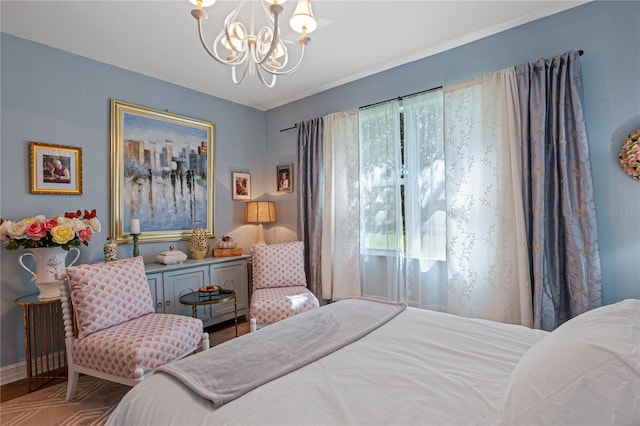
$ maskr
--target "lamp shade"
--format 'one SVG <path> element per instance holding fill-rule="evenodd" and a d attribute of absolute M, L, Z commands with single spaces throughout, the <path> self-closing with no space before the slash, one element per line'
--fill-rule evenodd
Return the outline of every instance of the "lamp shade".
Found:
<path fill-rule="evenodd" d="M 290 25 L 293 30 L 301 34 L 312 33 L 317 27 L 317 22 L 314 17 L 311 8 L 310 0 L 298 0 L 296 8 L 290 19 Z"/>
<path fill-rule="evenodd" d="M 275 202 L 271 201 L 250 201 L 245 203 L 245 223 L 269 223 L 277 221 L 275 205 Z"/>
<path fill-rule="evenodd" d="M 209 7 L 213 5 L 216 1 L 217 0 L 202 0 L 202 7 Z M 196 6 L 197 6 L 198 1 L 196 0 L 189 0 L 190 3 Z"/>

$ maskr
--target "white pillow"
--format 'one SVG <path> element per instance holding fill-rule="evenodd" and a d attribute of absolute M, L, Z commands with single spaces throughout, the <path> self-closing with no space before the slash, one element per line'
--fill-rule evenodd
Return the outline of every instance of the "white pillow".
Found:
<path fill-rule="evenodd" d="M 570 425 L 640 424 L 640 300 L 630 299 L 625 301 L 595 309 L 580 315 L 565 323 L 531 347 L 518 362 L 509 379 L 502 412 L 501 424 L 512 425 L 535 425 L 539 424 Z"/>

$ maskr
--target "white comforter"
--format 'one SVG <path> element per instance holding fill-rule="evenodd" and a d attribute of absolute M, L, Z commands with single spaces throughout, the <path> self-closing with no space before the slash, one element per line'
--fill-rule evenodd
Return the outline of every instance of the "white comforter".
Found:
<path fill-rule="evenodd" d="M 197 396 L 174 378 L 160 373 L 148 378 L 128 393 L 108 420 L 107 425 L 190 425 L 239 424 L 262 425 L 327 425 L 350 424 L 358 425 L 493 424 L 498 422 L 508 379 L 517 362 L 527 349 L 548 334 L 543 331 L 488 321 L 471 319 L 409 307 L 394 319 L 361 339 L 294 372 L 268 383 L 217 409 L 208 401 Z M 220 365 L 219 368 L 234 368 L 234 365 Z"/>

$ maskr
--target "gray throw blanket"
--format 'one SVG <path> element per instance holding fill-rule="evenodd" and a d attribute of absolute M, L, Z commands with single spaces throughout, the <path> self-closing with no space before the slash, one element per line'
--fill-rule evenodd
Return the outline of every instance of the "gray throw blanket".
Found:
<path fill-rule="evenodd" d="M 322 357 L 364 336 L 392 319 L 406 308 L 405 304 L 357 298 L 352 298 L 333 303 L 314 310 L 303 313 L 225 343 L 191 357 L 160 367 L 156 370 L 174 376 L 199 395 L 213 402 L 214 407 L 218 407 L 270 381 L 297 369 Z"/>

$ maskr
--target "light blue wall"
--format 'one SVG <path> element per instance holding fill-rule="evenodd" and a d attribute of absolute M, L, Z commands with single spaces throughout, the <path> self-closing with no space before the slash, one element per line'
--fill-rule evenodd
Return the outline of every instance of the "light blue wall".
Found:
<path fill-rule="evenodd" d="M 239 245 L 248 249 L 255 227 L 242 225 L 243 203 L 231 200 L 230 186 L 232 170 L 249 171 L 259 176 L 264 174 L 266 149 L 265 112 L 236 104 L 8 35 L 1 34 L 1 124 L 0 217 L 17 220 L 36 214 L 54 215 L 79 209 L 97 209 L 104 230 L 94 237 L 88 248 L 83 246 L 79 263 L 85 263 L 103 260 L 102 247 L 109 232 L 110 200 L 110 99 L 113 98 L 212 122 L 216 124 L 216 140 L 215 229 L 219 235 L 230 234 L 239 241 Z M 29 194 L 29 145 L 30 141 L 79 147 L 83 148 L 83 195 L 77 196 Z M 0 275 L 1 365 L 5 366 L 24 360 L 24 351 L 21 309 L 14 304 L 15 298 L 38 292 L 27 273 L 18 266 L 18 258 L 21 253 L 0 249 Z M 168 248 L 169 243 L 147 244 L 140 245 L 140 251 L 147 262 L 153 261 L 157 253 Z M 265 191 L 265 184 L 260 178 L 252 181 L 253 196 L 257 197 Z M 119 257 L 131 257 L 132 245 L 120 245 Z M 174 245 L 179 249 L 187 250 L 185 241 Z"/>
<path fill-rule="evenodd" d="M 625 175 L 617 165 L 617 152 L 626 133 L 640 126 L 640 27 L 637 23 L 640 7 L 639 2 L 594 2 L 425 59 L 342 86 L 265 113 L 7 35 L 1 34 L 0 217 L 19 218 L 39 212 L 50 215 L 69 210 L 97 208 L 105 229 L 83 252 L 79 262 L 102 260 L 102 245 L 107 235 L 109 207 L 109 100 L 113 98 L 214 122 L 216 126 L 216 230 L 219 235 L 230 233 L 246 248 L 253 241 L 255 228 L 241 225 L 242 203 L 230 201 L 229 187 L 231 170 L 251 171 L 253 199 L 265 195 L 277 201 L 278 223 L 265 227 L 267 243 L 296 239 L 296 210 L 295 193 L 274 195 L 275 164 L 296 162 L 296 130 L 279 131 L 300 121 L 416 92 L 573 49 L 585 49 L 582 59 L 587 121 L 595 184 L 605 304 L 631 297 L 640 299 L 640 184 Z M 84 148 L 84 194 L 80 196 L 33 195 L 29 193 L 28 160 L 28 141 L 77 146 Z M 37 291 L 17 264 L 18 253 L 4 250 L 0 251 L 0 365 L 4 367 L 24 360 L 21 311 L 12 303 L 17 297 Z M 168 244 L 143 244 L 140 252 L 148 262 Z M 120 256 L 130 256 L 131 245 L 120 247 Z"/>
<path fill-rule="evenodd" d="M 516 28 L 446 52 L 359 80 L 267 112 L 267 143 L 271 162 L 277 161 L 279 156 L 295 156 L 296 131 L 279 132 L 297 122 L 452 83 L 543 57 L 551 57 L 569 50 L 583 49 L 586 53 L 581 57 L 587 126 L 594 179 L 603 281 L 603 301 L 608 304 L 626 298 L 640 298 L 640 184 L 623 173 L 617 162 L 618 151 L 625 136 L 640 125 L 640 27 L 637 22 L 640 15 L 640 1 L 609 2 L 591 3 Z M 295 217 L 289 227 L 295 230 Z"/>

